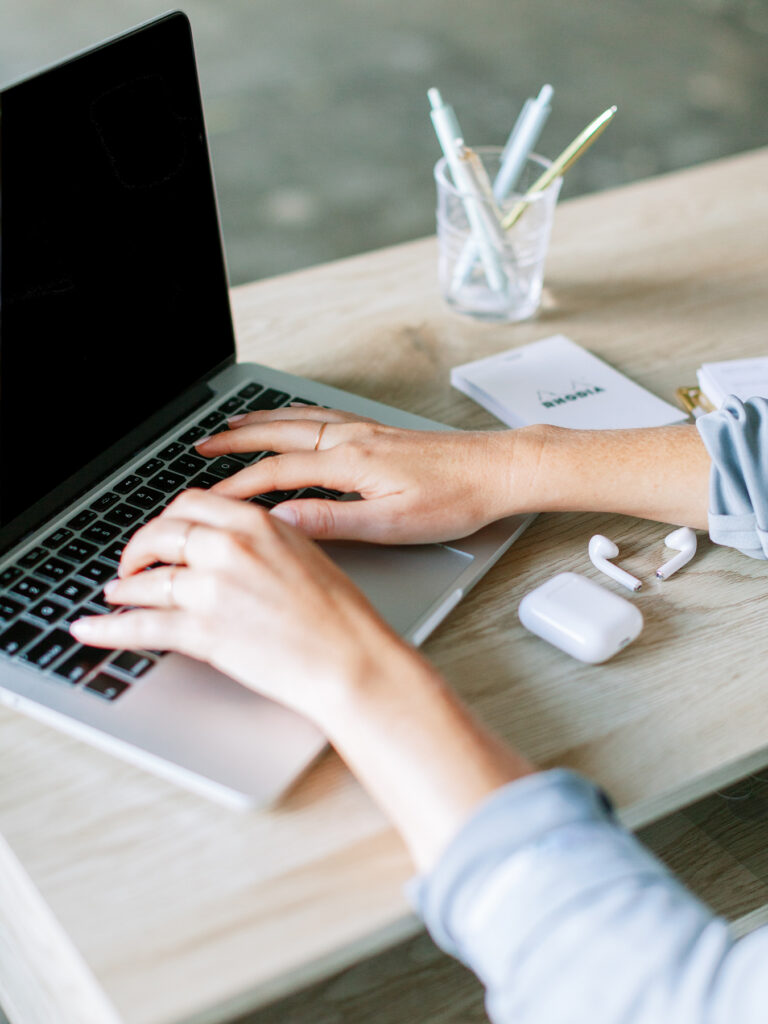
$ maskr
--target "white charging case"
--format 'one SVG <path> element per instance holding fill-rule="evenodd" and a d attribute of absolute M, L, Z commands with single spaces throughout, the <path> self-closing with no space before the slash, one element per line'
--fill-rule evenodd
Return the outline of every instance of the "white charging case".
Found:
<path fill-rule="evenodd" d="M 519 618 L 525 628 L 578 660 L 593 664 L 605 662 L 630 643 L 639 635 L 643 627 L 643 617 L 638 608 L 629 601 L 587 578 L 571 572 L 565 572 L 554 577 L 525 596 L 518 609 Z"/>

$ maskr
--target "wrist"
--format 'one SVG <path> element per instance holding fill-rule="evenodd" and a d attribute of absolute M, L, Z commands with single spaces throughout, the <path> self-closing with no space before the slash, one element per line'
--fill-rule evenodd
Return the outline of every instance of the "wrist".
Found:
<path fill-rule="evenodd" d="M 546 465 L 548 452 L 557 429 L 543 424 L 535 424 L 493 434 L 497 457 L 494 471 L 501 484 L 499 517 L 542 511 L 546 508 L 547 497 L 553 482 L 547 479 Z"/>

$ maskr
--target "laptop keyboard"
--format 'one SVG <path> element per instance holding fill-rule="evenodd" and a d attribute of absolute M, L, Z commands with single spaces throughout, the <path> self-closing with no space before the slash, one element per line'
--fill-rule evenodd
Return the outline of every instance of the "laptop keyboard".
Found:
<path fill-rule="evenodd" d="M 187 487 L 207 488 L 273 452 L 234 454 L 207 460 L 199 456 L 192 445 L 205 435 L 225 429 L 227 417 L 239 412 L 278 408 L 292 401 L 317 404 L 250 381 L 155 454 L 102 492 L 86 508 L 55 529 L 0 572 L 0 655 L 45 674 L 50 680 L 69 686 L 79 686 L 83 692 L 110 701 L 116 700 L 147 673 L 166 652 L 135 652 L 98 649 L 79 644 L 68 631 L 69 624 L 81 616 L 118 612 L 103 599 L 103 584 L 114 578 L 123 549 L 130 537 Z M 292 491 L 275 491 L 249 499 L 267 508 L 294 497 L 340 498 L 341 492 L 313 487 Z"/>

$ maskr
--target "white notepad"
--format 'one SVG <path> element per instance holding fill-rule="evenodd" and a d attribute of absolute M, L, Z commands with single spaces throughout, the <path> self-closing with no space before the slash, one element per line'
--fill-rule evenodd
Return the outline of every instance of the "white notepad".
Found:
<path fill-rule="evenodd" d="M 699 387 L 715 408 L 719 408 L 729 394 L 744 400 L 757 396 L 768 397 L 768 357 L 704 363 L 697 373 Z"/>
<path fill-rule="evenodd" d="M 451 373 L 451 384 L 482 405 L 509 426 L 516 427 L 532 423 L 544 423 L 571 428 L 596 429 L 648 427 L 684 422 L 688 415 L 680 409 L 658 398 L 563 335 L 556 335 L 549 338 L 454 368 Z"/>

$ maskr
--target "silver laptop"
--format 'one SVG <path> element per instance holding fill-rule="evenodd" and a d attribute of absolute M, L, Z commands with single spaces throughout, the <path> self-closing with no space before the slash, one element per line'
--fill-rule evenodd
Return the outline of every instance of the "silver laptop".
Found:
<path fill-rule="evenodd" d="M 5 703 L 222 801 L 242 806 L 270 802 L 314 759 L 326 742 L 313 725 L 198 662 L 176 654 L 96 650 L 75 643 L 67 624 L 82 614 L 107 612 L 102 593 L 130 536 L 188 485 L 207 487 L 270 452 L 203 460 L 192 446 L 199 437 L 225 427 L 225 416 L 299 400 L 358 412 L 390 424 L 424 430 L 439 424 L 311 381 L 253 364 L 236 364 L 226 274 L 189 22 L 173 12 L 0 92 L 0 696 Z M 524 518 L 498 523 L 457 544 L 389 548 L 358 544 L 330 544 L 327 548 L 402 636 L 419 645 L 528 524 Z M 288 495 L 275 492 L 257 499 L 266 505 L 318 489 Z"/>

